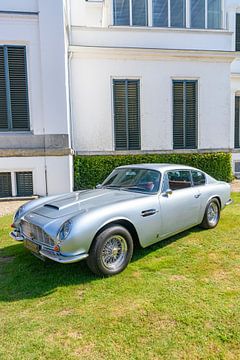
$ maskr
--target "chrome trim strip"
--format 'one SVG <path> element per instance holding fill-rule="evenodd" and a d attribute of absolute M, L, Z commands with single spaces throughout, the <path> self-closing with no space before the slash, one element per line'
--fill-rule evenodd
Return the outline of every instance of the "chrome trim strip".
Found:
<path fill-rule="evenodd" d="M 226 203 L 225 205 L 227 206 L 233 203 L 233 200 L 231 199 L 229 199 Z"/>
<path fill-rule="evenodd" d="M 88 254 L 84 253 L 74 256 L 64 256 L 58 253 L 53 253 L 55 252 L 50 253 L 50 252 L 44 249 L 41 249 L 39 252 L 41 256 L 47 257 L 47 258 L 56 262 L 64 264 L 68 264 L 78 262 L 88 257 Z"/>

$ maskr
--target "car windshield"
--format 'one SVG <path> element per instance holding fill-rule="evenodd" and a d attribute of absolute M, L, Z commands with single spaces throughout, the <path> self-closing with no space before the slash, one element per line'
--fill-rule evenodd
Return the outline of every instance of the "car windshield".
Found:
<path fill-rule="evenodd" d="M 122 190 L 142 192 L 149 193 L 154 193 L 158 191 L 161 177 L 160 171 L 146 169 L 134 168 L 120 168 L 113 171 L 106 180 L 102 184 L 103 187 L 116 189 L 117 188 Z"/>

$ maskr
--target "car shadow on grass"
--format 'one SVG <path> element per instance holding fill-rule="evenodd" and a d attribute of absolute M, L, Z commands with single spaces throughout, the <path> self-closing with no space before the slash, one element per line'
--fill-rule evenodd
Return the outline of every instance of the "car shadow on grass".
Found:
<path fill-rule="evenodd" d="M 9 302 L 40 297 L 47 296 L 54 292 L 57 288 L 62 287 L 83 284 L 98 280 L 96 276 L 90 272 L 85 261 L 73 264 L 64 265 L 49 261 L 42 261 L 36 257 L 23 247 L 23 243 L 21 243 L 3 248 L 0 252 L 0 301 Z"/>
<path fill-rule="evenodd" d="M 49 261 L 44 262 L 37 258 L 24 248 L 22 243 L 18 243 L 4 248 L 0 250 L 0 301 L 9 302 L 27 299 L 38 298 L 47 296 L 54 292 L 57 288 L 61 287 L 84 284 L 88 284 L 94 281 L 101 281 L 101 279 L 93 274 L 89 270 L 85 261 L 73 264 L 64 265 Z M 196 227 L 164 240 L 163 240 L 144 249 L 140 248 L 135 249 L 132 261 L 135 262 L 146 256 L 150 253 L 165 247 L 190 234 L 202 231 L 200 228 Z"/>
<path fill-rule="evenodd" d="M 153 252 L 157 250 L 165 247 L 191 234 L 198 233 L 204 231 L 203 229 L 197 226 L 189 229 L 177 234 L 177 235 L 170 237 L 164 240 L 162 240 L 146 248 L 142 248 L 139 246 L 137 250 L 135 250 L 133 255 L 132 262 L 137 261 L 142 258 Z"/>

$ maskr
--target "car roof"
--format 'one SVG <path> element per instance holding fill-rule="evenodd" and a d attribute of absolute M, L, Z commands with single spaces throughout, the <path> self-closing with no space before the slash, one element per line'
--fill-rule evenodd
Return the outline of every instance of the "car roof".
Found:
<path fill-rule="evenodd" d="M 138 168 L 145 169 L 156 170 L 162 172 L 172 170 L 179 170 L 183 169 L 190 170 L 199 170 L 197 169 L 189 166 L 178 164 L 159 163 L 146 163 L 142 164 L 136 164 L 121 166 L 117 168 Z"/>

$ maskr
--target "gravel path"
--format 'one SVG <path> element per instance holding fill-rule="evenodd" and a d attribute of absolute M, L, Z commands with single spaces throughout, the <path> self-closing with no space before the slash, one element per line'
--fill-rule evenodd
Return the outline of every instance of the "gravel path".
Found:
<path fill-rule="evenodd" d="M 9 214 L 11 214 L 16 211 L 18 207 L 19 207 L 28 201 L 24 200 L 24 201 L 19 200 L 15 201 L 10 200 L 12 201 L 0 201 L 0 217 Z"/>
<path fill-rule="evenodd" d="M 231 185 L 233 193 L 234 192 L 240 192 L 240 180 L 234 180 Z"/>
<path fill-rule="evenodd" d="M 22 201 L 20 200 L 16 200 L 18 201 L 0 201 L 0 216 L 4 216 L 5 215 L 10 214 L 16 211 L 18 207 L 19 207 L 25 203 L 26 202 L 27 202 L 26 200 Z M 240 180 L 234 180 L 231 185 L 232 187 L 232 191 L 235 192 L 240 192 Z"/>

